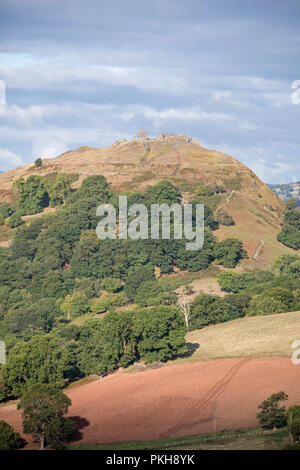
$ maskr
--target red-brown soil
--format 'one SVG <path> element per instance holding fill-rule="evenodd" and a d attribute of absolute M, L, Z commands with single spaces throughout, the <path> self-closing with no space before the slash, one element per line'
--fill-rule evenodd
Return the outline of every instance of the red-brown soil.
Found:
<path fill-rule="evenodd" d="M 161 368 L 133 374 L 120 373 L 71 389 L 67 393 L 73 402 L 69 415 L 77 423 L 79 430 L 76 442 L 93 443 L 102 443 L 163 438 L 212 432 L 212 421 L 213 407 L 217 409 L 217 430 L 243 428 L 257 425 L 256 414 L 258 405 L 271 394 L 282 390 L 289 395 L 289 404 L 300 404 L 300 366 L 295 366 L 289 358 L 242 358 L 189 363 Z M 14 426 L 16 430 L 21 431 L 21 415 L 14 404 L 0 407 L 0 420 L 4 419 Z"/>

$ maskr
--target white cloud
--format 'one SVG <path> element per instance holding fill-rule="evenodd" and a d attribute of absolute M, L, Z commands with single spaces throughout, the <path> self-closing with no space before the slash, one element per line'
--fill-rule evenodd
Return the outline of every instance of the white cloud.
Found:
<path fill-rule="evenodd" d="M 152 108 L 146 108 L 143 113 L 145 117 L 154 120 L 154 122 L 161 122 L 171 120 L 196 121 L 232 121 L 234 117 L 221 113 L 211 113 L 191 108 L 179 108 L 177 109 L 171 108 L 163 110 L 159 110 Z"/>
<path fill-rule="evenodd" d="M 292 179 L 300 180 L 300 162 L 295 162 L 292 156 L 296 153 L 300 153 L 300 144 L 295 146 L 286 147 L 285 145 L 275 142 L 271 148 L 267 148 L 262 144 L 241 147 L 226 145 L 228 144 L 216 145 L 210 143 L 202 144 L 210 148 L 214 148 L 232 156 L 253 170 L 261 180 L 267 183 L 286 183 L 294 180 Z M 275 152 L 279 147 L 283 147 L 285 152 L 285 153 Z M 295 173 L 299 175 L 295 179 Z"/>
<path fill-rule="evenodd" d="M 83 63 L 77 64 L 52 60 L 47 63 L 32 64 L 16 67 L 0 67 L 0 74 L 6 83 L 8 88 L 14 89 L 19 88 L 26 90 L 36 90 L 45 89 L 60 90 L 64 89 L 69 91 L 70 83 L 72 83 L 72 90 L 85 91 L 87 86 L 91 86 L 95 89 L 101 85 L 134 87 L 141 90 L 148 91 L 159 91 L 173 95 L 188 93 L 190 94 L 195 89 L 191 81 L 187 78 L 185 70 L 172 67 L 134 66 L 129 67 L 119 66 L 113 66 L 105 64 L 89 65 Z"/>
<path fill-rule="evenodd" d="M 0 149 L 0 167 L 2 171 L 15 167 L 22 165 L 22 157 L 13 152 L 7 149 L 1 148 Z"/>
<path fill-rule="evenodd" d="M 52 158 L 57 156 L 67 151 L 68 149 L 67 145 L 64 143 L 58 143 L 53 145 L 53 142 L 50 142 L 48 146 L 41 142 L 34 143 L 33 150 L 35 154 L 42 158 Z"/>
<path fill-rule="evenodd" d="M 119 105 L 76 102 L 56 104 L 35 105 L 24 107 L 15 105 L 7 106 L 5 111 L 0 112 L 0 135 L 2 146 L 9 148 L 12 142 L 18 145 L 18 151 L 0 160 L 0 169 L 5 169 L 22 164 L 21 154 L 27 149 L 25 162 L 33 161 L 38 156 L 50 158 L 62 153 L 68 149 L 83 145 L 99 147 L 112 144 L 116 140 L 130 139 L 136 133 L 138 128 L 145 128 L 154 134 L 159 131 L 185 133 L 200 138 L 202 145 L 230 154 L 250 167 L 266 182 L 281 182 L 293 178 L 296 171 L 300 171 L 300 167 L 292 163 L 294 155 L 299 154 L 300 146 L 297 142 L 278 140 L 280 129 L 263 128 L 265 111 L 260 111 L 247 106 L 242 114 L 232 107 L 211 107 L 220 111 L 210 111 L 209 101 L 201 106 L 191 106 L 163 107 L 126 104 Z M 252 137 L 259 131 L 263 137 L 267 133 L 273 132 L 275 139 L 258 142 Z M 231 99 L 232 93 L 219 94 L 216 99 Z M 220 132 L 224 134 L 223 143 L 216 139 Z M 241 133 L 245 136 L 244 140 L 239 141 Z"/>
<path fill-rule="evenodd" d="M 28 64 L 32 64 L 37 62 L 37 61 L 31 54 L 25 53 L 11 53 L 13 52 L 8 53 L 0 52 L 0 67 L 21 67 Z"/>

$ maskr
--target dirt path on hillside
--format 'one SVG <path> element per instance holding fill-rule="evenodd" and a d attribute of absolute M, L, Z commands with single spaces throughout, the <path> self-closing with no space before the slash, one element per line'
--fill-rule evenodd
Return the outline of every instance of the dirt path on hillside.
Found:
<path fill-rule="evenodd" d="M 227 198 L 225 204 L 220 205 L 216 210 L 215 213 L 218 214 L 216 213 L 222 209 L 227 207 L 230 201 L 234 195 L 235 194 L 235 190 L 232 190 L 230 194 Z"/>
<path fill-rule="evenodd" d="M 254 256 L 253 257 L 254 260 L 268 267 L 272 266 L 271 265 L 263 260 L 260 256 L 260 254 L 264 247 L 265 243 L 265 241 L 261 239 L 256 237 L 259 243 L 257 250 Z"/>
<path fill-rule="evenodd" d="M 56 207 L 47 207 L 41 212 L 34 214 L 22 216 L 23 223 L 24 222 L 26 222 L 30 220 L 42 217 L 43 215 L 54 214 L 59 209 Z"/>
<path fill-rule="evenodd" d="M 254 256 L 253 257 L 254 260 L 259 263 L 262 264 L 267 267 L 270 267 L 271 265 L 265 261 L 260 257 L 260 253 L 261 253 L 264 247 L 265 243 L 265 241 L 257 237 L 256 238 L 259 243 L 257 250 Z M 227 207 L 230 201 L 234 195 L 235 194 L 235 190 L 232 190 L 230 195 L 227 198 L 225 204 L 220 205 L 216 210 L 215 212 L 216 214 L 222 209 Z"/>
<path fill-rule="evenodd" d="M 257 425 L 256 416 L 258 405 L 271 394 L 282 390 L 289 395 L 289 404 L 300 404 L 300 366 L 294 366 L 290 358 L 237 358 L 202 362 L 196 362 L 164 367 L 139 373 L 125 373 L 106 377 L 67 391 L 73 403 L 69 415 L 75 421 L 78 431 L 75 442 L 90 443 L 101 443 L 155 439 L 165 437 L 172 437 L 212 432 L 213 428 L 212 417 L 215 408 L 217 416 L 217 430 L 245 428 Z M 0 420 L 4 419 L 14 426 L 17 431 L 21 431 L 21 416 L 15 404 L 0 407 Z"/>

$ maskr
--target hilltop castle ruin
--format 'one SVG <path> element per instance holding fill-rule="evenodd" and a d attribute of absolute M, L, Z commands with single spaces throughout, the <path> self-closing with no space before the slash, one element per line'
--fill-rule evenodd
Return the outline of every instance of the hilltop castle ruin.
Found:
<path fill-rule="evenodd" d="M 139 130 L 138 135 L 133 137 L 132 141 L 139 142 L 145 144 L 150 142 L 151 141 L 161 142 L 170 141 L 180 141 L 194 144 L 200 146 L 200 144 L 199 139 L 194 139 L 190 137 L 185 134 L 177 134 L 159 133 L 156 138 L 149 138 L 149 134 L 147 131 Z"/>

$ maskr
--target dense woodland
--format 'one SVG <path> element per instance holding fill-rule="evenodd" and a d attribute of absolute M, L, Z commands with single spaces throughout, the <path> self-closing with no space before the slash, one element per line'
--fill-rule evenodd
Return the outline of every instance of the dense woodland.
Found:
<path fill-rule="evenodd" d="M 284 225 L 282 230 L 279 234 L 277 238 L 280 242 L 287 246 L 296 250 L 300 249 L 300 211 L 297 207 L 297 201 L 292 198 L 287 202 L 287 206 L 288 210 L 285 216 Z"/>
<path fill-rule="evenodd" d="M 213 232 L 222 221 L 216 221 L 209 205 L 205 205 L 205 244 L 201 251 L 186 251 L 185 240 L 99 240 L 95 230 L 99 219 L 96 215 L 96 207 L 103 203 L 111 203 L 118 209 L 119 194 L 112 190 L 103 176 L 89 176 L 76 192 L 70 188 L 75 175 L 58 174 L 50 180 L 39 176 L 31 176 L 26 180 L 18 180 L 15 185 L 19 197 L 14 205 L 0 204 L 0 222 L 15 228 L 13 244 L 9 248 L 0 250 L 0 338 L 5 341 L 8 354 L 7 363 L 0 368 L 0 400 L 18 397 L 33 383 L 49 383 L 62 387 L 89 374 L 104 374 L 139 360 L 146 362 L 164 361 L 186 353 L 185 335 L 186 324 L 177 304 L 178 299 L 171 284 L 162 282 L 165 276 L 172 273 L 175 267 L 194 272 L 206 270 L 212 262 L 233 269 L 246 254 L 239 240 L 231 239 L 218 242 Z M 220 287 L 228 293 L 223 298 L 206 295 L 197 296 L 192 302 L 189 328 L 194 329 L 248 315 L 288 311 L 300 309 L 300 260 L 296 257 L 283 257 L 275 264 L 273 272 L 260 271 L 249 273 L 222 272 L 219 276 Z M 128 204 L 141 203 L 149 207 L 154 203 L 178 203 L 183 198 L 177 188 L 168 182 L 161 182 L 143 192 L 127 192 Z M 35 217 L 23 223 L 22 215 L 39 214 L 47 206 L 57 207 L 55 213 Z M 203 184 L 195 193 L 192 202 L 203 202 Z M 222 188 L 209 188 L 213 195 Z"/>

